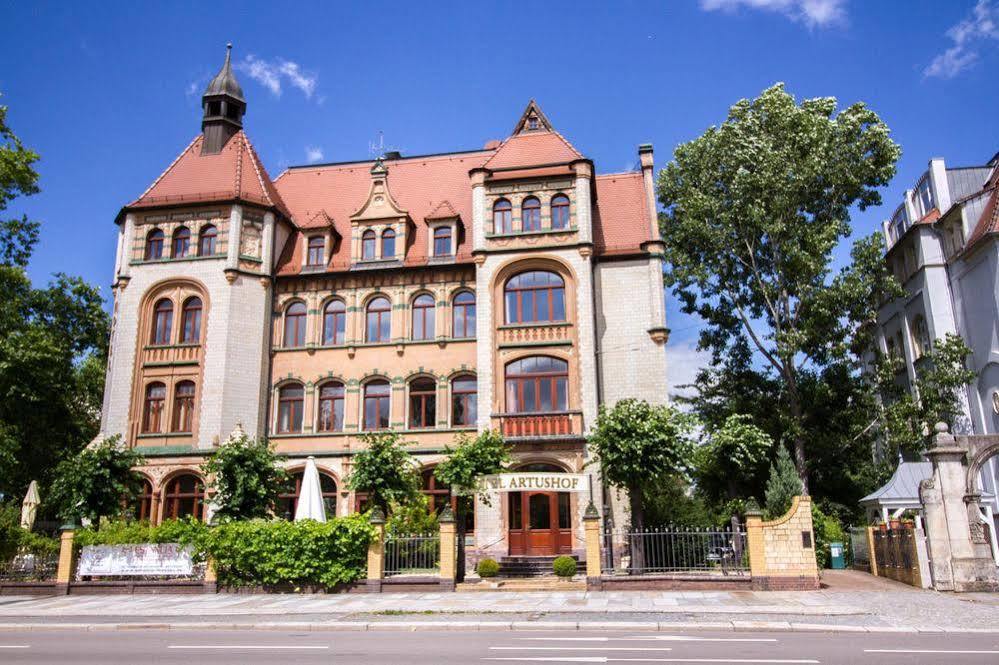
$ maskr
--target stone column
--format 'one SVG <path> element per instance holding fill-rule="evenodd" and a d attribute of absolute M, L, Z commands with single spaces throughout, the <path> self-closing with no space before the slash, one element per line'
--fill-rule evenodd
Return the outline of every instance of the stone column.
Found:
<path fill-rule="evenodd" d="M 450 591 L 454 590 L 457 576 L 456 544 L 456 525 L 454 516 L 451 511 L 449 505 L 443 509 L 439 517 L 440 537 L 440 563 L 439 576 L 441 589 Z"/>
<path fill-rule="evenodd" d="M 384 546 L 385 518 L 380 508 L 376 506 L 371 512 L 369 520 L 375 532 L 368 546 L 367 561 L 367 577 L 366 582 L 369 592 L 381 592 L 382 582 L 384 575 Z"/>
<path fill-rule="evenodd" d="M 588 588 L 600 589 L 601 583 L 601 559 L 600 536 L 600 515 L 591 500 L 584 513 L 583 520 L 584 524 L 586 559 L 586 579 Z"/>
<path fill-rule="evenodd" d="M 226 272 L 238 270 L 239 264 L 239 255 L 241 242 L 242 222 L 243 216 L 242 211 L 242 207 L 238 205 L 233 205 L 230 214 L 227 237 L 227 247 Z M 230 281 L 235 279 L 234 272 Z"/>
<path fill-rule="evenodd" d="M 273 212 L 267 212 L 264 216 L 262 235 L 262 248 L 261 248 L 263 272 L 268 275 L 273 274 L 274 236 L 274 222 L 275 220 Z"/>

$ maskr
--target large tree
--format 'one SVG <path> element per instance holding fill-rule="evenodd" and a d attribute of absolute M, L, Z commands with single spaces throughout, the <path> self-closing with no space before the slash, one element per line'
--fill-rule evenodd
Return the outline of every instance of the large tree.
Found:
<path fill-rule="evenodd" d="M 822 366 L 846 353 L 856 322 L 853 317 L 869 318 L 869 294 L 885 287 L 870 282 L 870 275 L 845 271 L 833 279 L 831 267 L 833 249 L 850 234 L 850 207 L 863 209 L 882 202 L 878 189 L 891 181 L 900 151 L 877 114 L 860 102 L 837 112 L 837 101 L 831 97 L 805 100 L 799 104 L 779 83 L 752 100 L 741 100 L 732 107 L 726 121 L 676 149 L 673 161 L 658 175 L 657 192 L 664 209 L 660 219 L 669 268 L 664 277 L 688 313 L 697 313 L 706 323 L 699 342 L 719 360 L 742 338 L 750 343 L 781 385 L 797 470 L 807 490 L 808 467 L 806 459 L 801 372 L 809 366 Z"/>
<path fill-rule="evenodd" d="M 97 523 L 101 517 L 114 518 L 126 513 L 141 487 L 142 477 L 134 468 L 145 463 L 144 458 L 132 448 L 123 446 L 120 435 L 114 435 L 61 461 L 56 470 L 56 477 L 51 490 L 51 501 L 57 508 L 58 516 L 67 520 L 84 518 Z"/>
<path fill-rule="evenodd" d="M 8 219 L 2 216 L 13 199 L 38 192 L 38 176 L 33 167 L 39 156 L 25 147 L 6 123 L 7 108 L 0 105 L 0 294 L 0 418 L 0 492 L 21 496 L 32 479 L 39 480 L 45 494 L 58 462 L 75 454 L 97 434 L 99 420 L 109 322 L 99 290 L 76 277 L 57 274 L 47 288 L 33 288 L 26 271 L 41 225 L 25 215 Z"/>
<path fill-rule="evenodd" d="M 366 494 L 370 503 L 378 507 L 387 515 L 392 504 L 406 504 L 419 494 L 420 481 L 416 462 L 405 448 L 406 444 L 397 432 L 367 433 L 362 435 L 363 447 L 353 456 L 349 475 L 346 480 L 347 486 L 353 491 Z"/>
<path fill-rule="evenodd" d="M 215 493 L 212 501 L 216 506 L 215 515 L 222 519 L 250 519 L 267 517 L 271 513 L 281 491 L 287 487 L 288 475 L 280 465 L 284 458 L 276 454 L 273 445 L 265 438 L 254 439 L 241 432 L 229 437 L 202 466 L 203 473 L 211 478 Z"/>

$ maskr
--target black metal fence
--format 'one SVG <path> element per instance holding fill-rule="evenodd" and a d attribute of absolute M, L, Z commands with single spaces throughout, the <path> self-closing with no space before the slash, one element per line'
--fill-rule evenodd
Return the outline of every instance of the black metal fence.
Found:
<path fill-rule="evenodd" d="M 604 574 L 648 575 L 678 573 L 694 573 L 712 575 L 743 575 L 749 571 L 749 558 L 745 531 L 741 529 L 679 527 L 663 527 L 642 530 L 605 531 L 605 559 L 602 567 Z"/>
<path fill-rule="evenodd" d="M 440 537 L 439 532 L 422 534 L 390 534 L 386 536 L 384 547 L 384 573 L 385 577 L 396 576 L 435 576 L 439 574 L 440 566 Z"/>
<path fill-rule="evenodd" d="M 24 551 L 20 552 L 9 559 L 0 561 L 0 582 L 23 582 L 46 581 L 55 579 L 58 566 L 58 552 L 38 551 Z"/>

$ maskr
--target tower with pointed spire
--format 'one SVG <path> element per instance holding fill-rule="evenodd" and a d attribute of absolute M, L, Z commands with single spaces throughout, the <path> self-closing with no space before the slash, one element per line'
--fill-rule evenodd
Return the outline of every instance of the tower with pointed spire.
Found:
<path fill-rule="evenodd" d="M 242 119 L 246 109 L 246 102 L 241 88 L 232 70 L 231 61 L 232 44 L 228 43 L 226 49 L 226 54 L 223 66 L 209 84 L 202 97 L 203 114 L 202 127 L 204 138 L 202 145 L 202 154 L 214 154 L 220 152 L 232 136 L 242 129 Z"/>

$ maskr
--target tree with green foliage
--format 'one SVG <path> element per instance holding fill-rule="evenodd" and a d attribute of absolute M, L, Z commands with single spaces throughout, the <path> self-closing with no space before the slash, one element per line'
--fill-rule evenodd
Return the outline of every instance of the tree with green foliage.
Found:
<path fill-rule="evenodd" d="M 632 530 L 641 530 L 644 525 L 643 489 L 672 476 L 686 477 L 689 472 L 694 451 L 693 432 L 696 422 L 694 417 L 669 405 L 653 405 L 643 400 L 626 399 L 618 402 L 610 409 L 602 405 L 588 441 L 595 462 L 599 463 L 604 481 L 614 487 L 626 490 L 629 496 Z"/>
<path fill-rule="evenodd" d="M 284 458 L 276 454 L 274 446 L 264 437 L 253 439 L 241 432 L 232 436 L 209 457 L 202 466 L 203 475 L 211 479 L 215 493 L 213 499 L 215 514 L 220 520 L 231 520 L 264 518 L 271 514 L 280 493 L 286 488 L 289 479 L 287 473 L 280 465 Z"/>
<path fill-rule="evenodd" d="M 51 500 L 61 518 L 66 520 L 87 519 L 97 524 L 101 517 L 114 518 L 125 514 L 141 489 L 143 477 L 134 468 L 145 463 L 144 458 L 135 449 L 124 446 L 119 435 L 114 435 L 85 448 L 75 455 L 60 462 L 56 470 L 56 477 L 51 489 Z"/>
<path fill-rule="evenodd" d="M 803 486 L 786 446 L 778 445 L 776 462 L 771 466 L 769 478 L 767 482 L 765 494 L 765 513 L 769 519 L 775 519 L 785 514 L 790 507 L 794 497 L 802 494 Z"/>
<path fill-rule="evenodd" d="M 858 319 L 870 320 L 873 296 L 893 287 L 885 268 L 873 269 L 867 258 L 875 256 L 876 238 L 865 239 L 854 250 L 864 264 L 831 277 L 832 252 L 850 233 L 850 210 L 855 204 L 862 210 L 882 202 L 878 189 L 891 181 L 900 152 L 879 116 L 860 102 L 838 111 L 835 98 L 808 99 L 799 103 L 779 84 L 764 91 L 757 99 L 736 102 L 723 125 L 709 128 L 702 136 L 675 149 L 673 161 L 658 175 L 657 194 L 665 209 L 660 219 L 668 268 L 664 280 L 679 298 L 685 312 L 699 315 L 707 323 L 700 337 L 700 348 L 710 349 L 718 361 L 740 340 L 748 341 L 779 382 L 797 469 L 806 489 L 808 476 L 801 374 L 807 367 L 821 367 L 849 352 Z"/>
<path fill-rule="evenodd" d="M 437 480 L 450 487 L 452 493 L 458 494 L 456 523 L 458 548 L 457 561 L 457 580 L 462 581 L 465 575 L 465 537 L 467 518 L 467 511 L 473 508 L 472 503 L 477 496 L 484 502 L 489 502 L 489 494 L 480 489 L 479 482 L 482 477 L 502 471 L 510 459 L 509 447 L 498 432 L 490 430 L 482 432 L 473 438 L 464 432 L 458 436 L 456 448 L 445 447 L 445 459 L 435 467 L 434 474 Z"/>
<path fill-rule="evenodd" d="M 411 502 L 420 492 L 420 480 L 415 460 L 405 448 L 406 444 L 397 432 L 378 432 L 362 434 L 363 448 L 353 456 L 351 469 L 346 481 L 347 487 L 353 491 L 366 494 L 370 503 L 387 515 L 393 503 L 405 504 Z"/>
<path fill-rule="evenodd" d="M 750 416 L 743 414 L 733 414 L 728 417 L 721 427 L 707 431 L 707 442 L 698 447 L 694 456 L 694 476 L 698 489 L 713 502 L 718 503 L 751 495 L 755 480 L 765 471 L 767 459 L 774 444 L 770 436 L 753 423 Z"/>
<path fill-rule="evenodd" d="M 102 398 L 109 323 L 98 289 L 77 278 L 57 273 L 48 288 L 33 288 L 26 269 L 39 233 L 40 224 L 24 215 L 10 219 L 0 218 L 0 338 L 0 492 L 15 496 L 22 496 L 31 480 L 38 479 L 45 497 L 58 461 L 70 458 L 97 435 Z M 0 105 L 0 216 L 17 196 L 29 196 L 38 192 L 38 175 L 33 166 L 40 156 L 23 145 L 7 124 L 7 107 Z"/>

